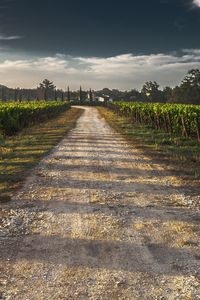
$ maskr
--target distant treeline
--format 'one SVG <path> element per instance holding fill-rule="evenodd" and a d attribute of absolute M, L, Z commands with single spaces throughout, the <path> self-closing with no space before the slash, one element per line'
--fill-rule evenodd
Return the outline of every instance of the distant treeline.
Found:
<path fill-rule="evenodd" d="M 52 82 L 46 79 L 35 89 L 24 89 L 18 88 L 14 89 L 6 87 L 7 86 L 0 85 L 0 100 L 3 102 L 10 101 L 53 100 L 62 100 L 60 101 L 69 100 L 78 100 L 82 102 L 86 100 L 95 100 L 100 97 L 105 98 L 109 98 L 115 101 L 126 101 L 131 102 L 135 101 L 144 102 L 178 103 L 200 104 L 200 69 L 191 69 L 187 74 L 182 81 L 180 85 L 173 88 L 167 86 L 163 89 L 160 89 L 158 83 L 154 81 L 150 81 L 145 83 L 140 91 L 133 89 L 129 91 L 121 91 L 117 89 L 112 89 L 105 88 L 101 90 L 97 91 L 85 91 L 81 88 L 76 91 L 70 91 L 69 86 L 66 91 L 61 89 L 57 89 Z"/>
<path fill-rule="evenodd" d="M 150 81 L 145 83 L 140 91 L 133 89 L 132 90 L 123 92 L 116 89 L 111 90 L 107 89 L 103 89 L 102 91 L 97 91 L 95 95 L 101 96 L 101 94 L 105 94 L 111 96 L 109 97 L 116 101 L 141 102 L 152 102 L 171 103 L 194 104 L 200 104 L 200 69 L 191 69 L 187 74 L 182 81 L 180 85 L 173 88 L 169 87 L 168 86 L 161 90 L 158 83 L 154 81 L 154 82 Z"/>

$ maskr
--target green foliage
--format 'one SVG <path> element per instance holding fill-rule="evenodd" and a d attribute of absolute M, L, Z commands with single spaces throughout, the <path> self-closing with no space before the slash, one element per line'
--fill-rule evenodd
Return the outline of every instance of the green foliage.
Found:
<path fill-rule="evenodd" d="M 120 102 L 109 103 L 110 108 L 120 113 L 129 117 L 135 122 L 141 124 L 145 124 L 159 130 L 163 130 L 171 134 L 181 135 L 187 138 L 190 137 L 197 137 L 200 142 L 200 106 L 196 105 L 172 104 L 150 103 L 132 102 L 134 103 Z"/>
<path fill-rule="evenodd" d="M 198 87 L 200 88 L 200 70 L 198 69 L 192 69 L 190 70 L 189 70 L 187 74 L 183 80 L 181 86 Z"/>
<path fill-rule="evenodd" d="M 79 100 L 72 100 L 70 101 L 71 105 L 76 106 L 81 106 L 79 105 L 84 106 L 105 106 L 105 103 L 103 102 L 101 102 L 97 100 L 94 101 L 86 100 L 81 103 L 80 102 Z"/>
<path fill-rule="evenodd" d="M 4 145 L 5 143 L 4 138 L 2 134 L 0 134 L 0 147 Z"/>
<path fill-rule="evenodd" d="M 70 110 L 66 110 L 59 114 L 59 115 L 41 123 L 34 124 L 34 126 L 22 129 L 17 135 L 2 137 L 2 145 L 0 136 L 0 201 L 9 201 L 11 196 L 16 189 L 18 189 L 26 178 L 30 169 L 40 161 L 44 154 L 48 154 L 51 149 L 65 136 L 67 132 L 73 128 L 76 124 L 77 119 L 82 115 L 83 109 L 71 108 Z"/>
<path fill-rule="evenodd" d="M 24 128 L 42 121 L 47 120 L 57 115 L 70 107 L 70 104 L 66 102 L 65 103 L 61 102 L 48 102 L 44 101 L 36 102 L 25 102 L 17 103 L 13 102 L 0 104 L 0 133 L 4 135 L 12 135 L 23 128 Z"/>
<path fill-rule="evenodd" d="M 67 100 L 70 101 L 71 99 L 70 90 L 68 85 L 67 92 Z"/>
<path fill-rule="evenodd" d="M 176 87 L 172 90 L 172 94 L 168 99 L 169 102 L 183 103 L 187 103 L 200 104 L 200 70 L 196 69 L 191 69 L 193 70 L 190 70 L 182 81 L 181 85 Z"/>
<path fill-rule="evenodd" d="M 44 91 L 44 100 L 48 100 L 49 96 L 49 94 L 53 92 L 54 91 L 56 87 L 54 86 L 53 82 L 47 79 L 44 79 L 42 83 L 40 83 L 40 89 Z M 54 93 L 54 98 L 56 98 L 56 96 Z"/>
<path fill-rule="evenodd" d="M 163 91 L 159 90 L 159 86 L 157 82 L 155 82 L 149 81 L 144 84 L 141 91 L 141 96 L 143 97 L 140 99 L 144 102 L 165 102 L 164 94 Z"/>
<path fill-rule="evenodd" d="M 83 102 L 83 96 L 82 87 L 80 85 L 79 96 L 80 104 L 84 103 Z"/>
<path fill-rule="evenodd" d="M 90 89 L 89 94 L 89 98 L 90 102 L 93 102 L 93 96 L 91 88 Z"/>

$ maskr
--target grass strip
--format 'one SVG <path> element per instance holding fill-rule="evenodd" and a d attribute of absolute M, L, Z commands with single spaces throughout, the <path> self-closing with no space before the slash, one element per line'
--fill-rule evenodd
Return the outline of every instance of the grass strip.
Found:
<path fill-rule="evenodd" d="M 115 113 L 107 108 L 99 107 L 98 109 L 101 114 L 109 124 L 112 127 L 118 132 L 125 136 L 128 141 L 136 147 L 144 151 L 145 155 L 153 157 L 157 161 L 161 164 L 164 164 L 166 168 L 172 171 L 183 179 L 199 183 L 200 175 L 200 145 L 197 140 L 183 138 L 183 137 L 172 136 L 169 134 L 161 131 L 155 130 L 147 126 L 143 125 L 138 125 L 131 122 L 128 118 L 120 116 Z"/>
<path fill-rule="evenodd" d="M 71 108 L 61 114 L 57 117 L 48 121 L 36 125 L 23 130 L 15 136 L 8 137 L 2 142 L 1 140 L 0 151 L 0 202 L 5 202 L 9 201 L 13 193 L 22 186 L 22 184 L 32 168 L 37 164 L 42 157 L 46 154 L 65 136 L 67 132 L 75 126 L 77 120 L 82 114 L 83 110 L 78 108 Z"/>

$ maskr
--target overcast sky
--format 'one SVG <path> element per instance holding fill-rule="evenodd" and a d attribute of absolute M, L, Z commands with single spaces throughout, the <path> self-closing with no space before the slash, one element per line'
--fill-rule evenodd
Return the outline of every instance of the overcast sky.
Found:
<path fill-rule="evenodd" d="M 105 87 L 123 89 L 140 88 L 145 81 L 156 80 L 162 87 L 167 85 L 174 86 L 180 82 L 190 68 L 199 68 L 200 56 L 200 0 L 83 0 L 0 0 L 0 83 L 12 87 L 36 87 L 43 78 L 52 79 L 58 88 L 65 88 L 68 84 L 73 89 L 77 89 L 81 85 L 86 89 L 90 88 L 97 89 Z"/>

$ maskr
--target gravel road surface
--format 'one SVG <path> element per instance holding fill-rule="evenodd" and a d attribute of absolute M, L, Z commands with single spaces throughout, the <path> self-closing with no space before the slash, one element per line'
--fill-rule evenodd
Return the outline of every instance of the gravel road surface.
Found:
<path fill-rule="evenodd" d="M 168 300 L 168 299 L 187 300 L 200 299 L 200 226 L 199 195 L 178 185 L 171 174 L 160 165 L 129 144 L 123 137 L 113 131 L 95 108 L 85 107 L 82 115 L 79 119 L 76 126 L 31 173 L 22 188 L 10 203 L 4 204 L 1 214 L 2 218 L 2 230 L 0 234 L 1 248 L 0 246 L 1 264 L 0 299 L 26 300 L 93 299 Z"/>

